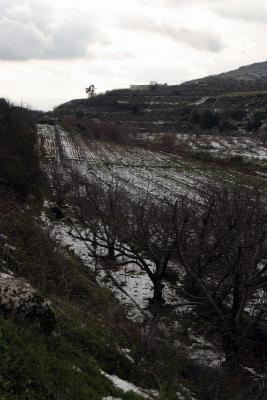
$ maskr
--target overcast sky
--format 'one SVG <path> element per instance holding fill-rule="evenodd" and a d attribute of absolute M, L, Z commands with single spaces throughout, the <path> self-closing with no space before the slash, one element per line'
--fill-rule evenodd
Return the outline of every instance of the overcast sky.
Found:
<path fill-rule="evenodd" d="M 85 97 L 85 87 L 94 82 L 99 92 L 112 88 L 127 87 L 131 84 L 140 84 L 155 81 L 175 84 L 188 80 L 233 69 L 246 64 L 267 60 L 267 0 L 0 0 L 0 97 L 7 97 L 13 101 L 31 104 L 34 108 L 47 109 L 74 98 Z"/>

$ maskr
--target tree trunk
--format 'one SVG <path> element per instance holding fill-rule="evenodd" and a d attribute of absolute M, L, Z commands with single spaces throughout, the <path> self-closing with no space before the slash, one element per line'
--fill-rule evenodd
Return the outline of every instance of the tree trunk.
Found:
<path fill-rule="evenodd" d="M 157 304 L 164 304 L 165 302 L 163 295 L 164 284 L 163 286 L 162 281 L 159 277 L 156 277 L 153 282 L 154 285 L 153 290 L 154 290 L 153 297 L 151 301 L 152 303 Z"/>
<path fill-rule="evenodd" d="M 108 257 L 109 259 L 114 260 L 115 258 L 115 251 L 114 246 L 113 244 L 109 244 L 108 247 Z"/>
<path fill-rule="evenodd" d="M 225 369 L 239 373 L 240 371 L 241 361 L 240 338 L 241 320 L 242 296 L 239 285 L 238 275 L 236 275 L 236 280 L 233 292 L 233 303 L 231 313 L 229 326 L 230 332 L 226 336 L 224 342 L 224 350 L 226 359 L 225 364 Z"/>
<path fill-rule="evenodd" d="M 187 293 L 193 297 L 201 295 L 200 294 L 200 290 L 196 280 L 192 277 L 188 275 L 187 274 L 184 280 L 184 288 Z"/>
<path fill-rule="evenodd" d="M 233 289 L 233 302 L 231 312 L 229 325 L 230 331 L 226 336 L 224 342 L 224 348 L 226 359 L 225 365 L 227 369 L 231 369 L 236 371 L 240 371 L 241 359 L 240 341 L 242 321 L 242 290 L 241 285 L 240 278 L 238 273 L 236 273 L 234 286 Z"/>
<path fill-rule="evenodd" d="M 241 363 L 240 354 L 240 345 L 238 339 L 234 333 L 231 335 L 226 335 L 223 339 L 223 349 L 225 356 L 225 360 L 224 367 L 227 371 L 232 372 L 234 372 L 239 375 Z"/>

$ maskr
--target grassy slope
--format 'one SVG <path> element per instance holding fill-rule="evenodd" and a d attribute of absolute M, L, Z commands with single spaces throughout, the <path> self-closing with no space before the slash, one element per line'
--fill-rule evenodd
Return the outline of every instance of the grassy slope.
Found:
<path fill-rule="evenodd" d="M 0 215 L 0 226 L 12 240 L 14 248 L 13 255 L 1 253 L 1 258 L 5 259 L 9 268 L 32 283 L 39 292 L 50 299 L 57 321 L 55 332 L 51 335 L 44 335 L 36 322 L 31 324 L 1 315 L 0 320 L 0 393 L 3 399 L 86 399 L 99 400 L 108 395 L 127 400 L 140 398 L 133 394 L 125 394 L 113 386 L 111 382 L 101 374 L 101 370 L 113 374 L 118 374 L 123 378 L 131 378 L 132 368 L 129 362 L 118 350 L 123 344 L 123 339 L 116 328 L 116 319 L 119 326 L 125 315 L 116 311 L 118 304 L 109 291 L 99 288 L 87 271 L 73 255 L 62 249 L 56 254 L 58 247 L 56 243 L 52 243 L 49 234 L 34 222 L 34 215 L 17 207 L 15 212 L 5 209 L 6 219 Z M 20 233 L 26 230 L 25 235 Z"/>

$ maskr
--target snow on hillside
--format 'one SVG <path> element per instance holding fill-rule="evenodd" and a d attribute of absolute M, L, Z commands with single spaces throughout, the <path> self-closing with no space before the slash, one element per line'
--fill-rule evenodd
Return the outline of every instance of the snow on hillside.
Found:
<path fill-rule="evenodd" d="M 131 392 L 135 393 L 141 397 L 145 399 L 151 400 L 159 397 L 159 393 L 155 391 L 151 390 L 145 390 L 140 388 L 135 385 L 124 380 L 114 375 L 110 375 L 102 371 L 102 373 L 107 379 L 111 380 L 113 384 L 124 392 Z"/>
<path fill-rule="evenodd" d="M 57 160 L 58 156 L 58 151 L 56 141 L 55 134 L 51 135 L 51 126 L 49 125 L 38 125 L 39 145 L 41 153 L 44 156 L 49 160 Z"/>
<path fill-rule="evenodd" d="M 179 142 L 187 146 L 192 150 L 209 152 L 216 156 L 225 158 L 226 157 L 241 156 L 245 159 L 258 161 L 267 161 L 267 147 L 260 139 L 251 137 L 237 136 L 239 137 L 225 136 L 203 135 L 196 137 L 195 135 L 183 134 L 176 134 L 177 138 Z"/>

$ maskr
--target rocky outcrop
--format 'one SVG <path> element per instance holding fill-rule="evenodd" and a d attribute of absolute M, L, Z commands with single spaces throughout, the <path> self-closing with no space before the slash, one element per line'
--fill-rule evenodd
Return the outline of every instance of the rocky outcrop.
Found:
<path fill-rule="evenodd" d="M 55 315 L 50 306 L 49 302 L 36 292 L 36 290 L 23 278 L 18 278 L 13 275 L 11 271 L 7 273 L 0 273 L 0 310 L 5 314 L 17 319 L 29 322 L 37 322 L 44 333 L 51 333 L 55 326 Z"/>

